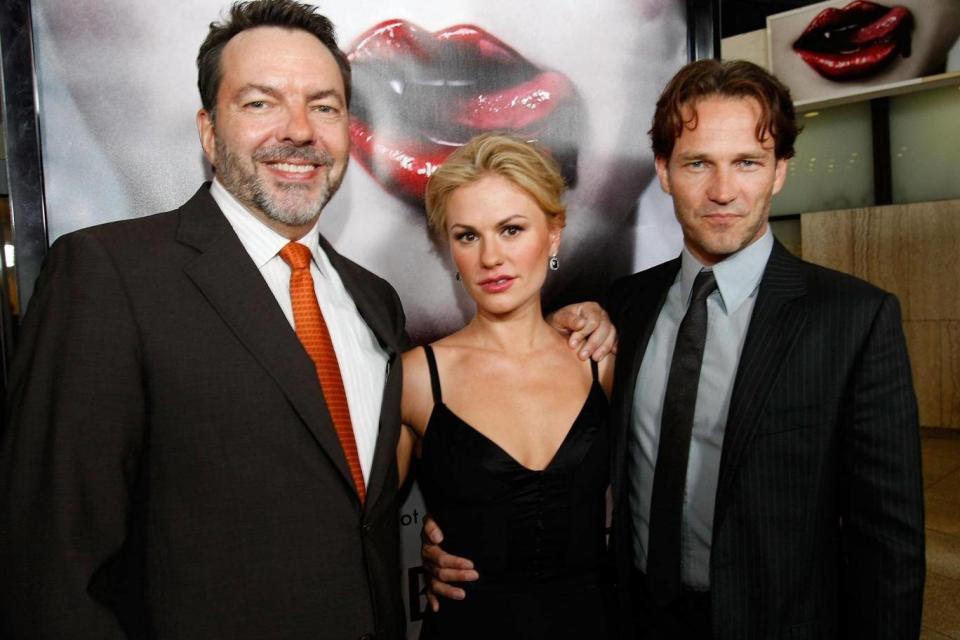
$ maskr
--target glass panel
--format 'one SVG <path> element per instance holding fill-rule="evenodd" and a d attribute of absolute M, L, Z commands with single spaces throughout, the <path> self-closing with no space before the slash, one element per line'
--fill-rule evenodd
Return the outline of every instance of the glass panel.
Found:
<path fill-rule="evenodd" d="M 892 178 L 892 195 L 894 204 L 960 198 L 960 105 L 960 87 L 952 86 L 890 98 L 890 111 Z"/>
<path fill-rule="evenodd" d="M 790 162 L 786 184 L 780 193 L 773 199 L 772 216 L 874 205 L 873 182 L 871 117 L 869 102 L 860 102 L 802 114 L 800 119 L 804 129 L 796 141 L 796 155 Z"/>

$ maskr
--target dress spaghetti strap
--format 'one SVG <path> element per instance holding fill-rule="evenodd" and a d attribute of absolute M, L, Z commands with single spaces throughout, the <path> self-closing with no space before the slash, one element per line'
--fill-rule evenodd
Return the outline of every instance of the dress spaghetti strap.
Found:
<path fill-rule="evenodd" d="M 424 345 L 423 347 L 427 360 L 434 402 L 436 404 L 442 404 L 442 396 L 438 370 L 433 350 L 430 345 Z"/>
<path fill-rule="evenodd" d="M 599 382 L 598 363 L 591 358 L 591 368 L 593 380 L 595 382 Z"/>

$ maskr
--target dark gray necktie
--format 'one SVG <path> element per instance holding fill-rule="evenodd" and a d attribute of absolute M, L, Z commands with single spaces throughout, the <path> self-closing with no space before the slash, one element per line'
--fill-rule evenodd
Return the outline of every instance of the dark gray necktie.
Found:
<path fill-rule="evenodd" d="M 681 581 L 680 532 L 690 444 L 696 400 L 707 330 L 707 298 L 716 288 L 716 281 L 712 271 L 701 270 L 694 281 L 689 307 L 680 325 L 673 354 L 666 388 L 651 502 L 647 556 L 647 585 L 651 595 L 660 605 L 672 602 L 681 594 Z"/>

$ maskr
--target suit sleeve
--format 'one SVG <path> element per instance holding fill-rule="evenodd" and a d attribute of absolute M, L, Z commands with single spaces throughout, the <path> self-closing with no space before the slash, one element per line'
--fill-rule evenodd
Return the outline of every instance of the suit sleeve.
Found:
<path fill-rule="evenodd" d="M 843 558 L 841 573 L 843 637 L 916 639 L 919 635 L 925 566 L 923 505 L 918 416 L 909 363 L 897 299 L 887 294 L 875 317 L 852 380 L 847 405 L 846 427 L 841 433 L 841 507 Z"/>
<path fill-rule="evenodd" d="M 601 306 L 610 316 L 612 322 L 619 332 L 622 330 L 620 325 L 625 304 L 630 298 L 626 295 L 627 283 L 627 278 L 619 278 L 610 286 L 600 302 Z"/>
<path fill-rule="evenodd" d="M 105 249 L 92 234 L 80 232 L 63 238 L 51 248 L 23 323 L 20 342 L 11 375 L 7 422 L 0 441 L 0 600 L 0 637 L 102 639 L 126 637 L 119 619 L 105 603 L 111 598 L 95 596 L 116 565 L 127 536 L 128 506 L 142 448 L 146 401 L 142 380 L 137 331 L 122 280 Z"/>

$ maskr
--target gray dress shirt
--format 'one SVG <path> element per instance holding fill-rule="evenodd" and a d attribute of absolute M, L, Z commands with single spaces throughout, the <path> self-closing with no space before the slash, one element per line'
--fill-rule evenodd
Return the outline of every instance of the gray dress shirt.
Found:
<path fill-rule="evenodd" d="M 710 587 L 709 569 L 715 499 L 726 420 L 740 356 L 753 310 L 760 281 L 773 246 L 773 237 L 769 227 L 761 238 L 712 267 L 719 288 L 707 299 L 708 323 L 705 349 L 699 382 L 690 449 L 681 530 L 681 578 L 684 586 L 704 591 Z M 651 496 L 667 379 L 679 326 L 686 312 L 694 279 L 703 267 L 684 247 L 678 276 L 668 292 L 643 358 L 635 387 L 628 452 L 630 469 L 630 507 L 634 523 L 634 555 L 641 571 L 645 571 Z"/>

